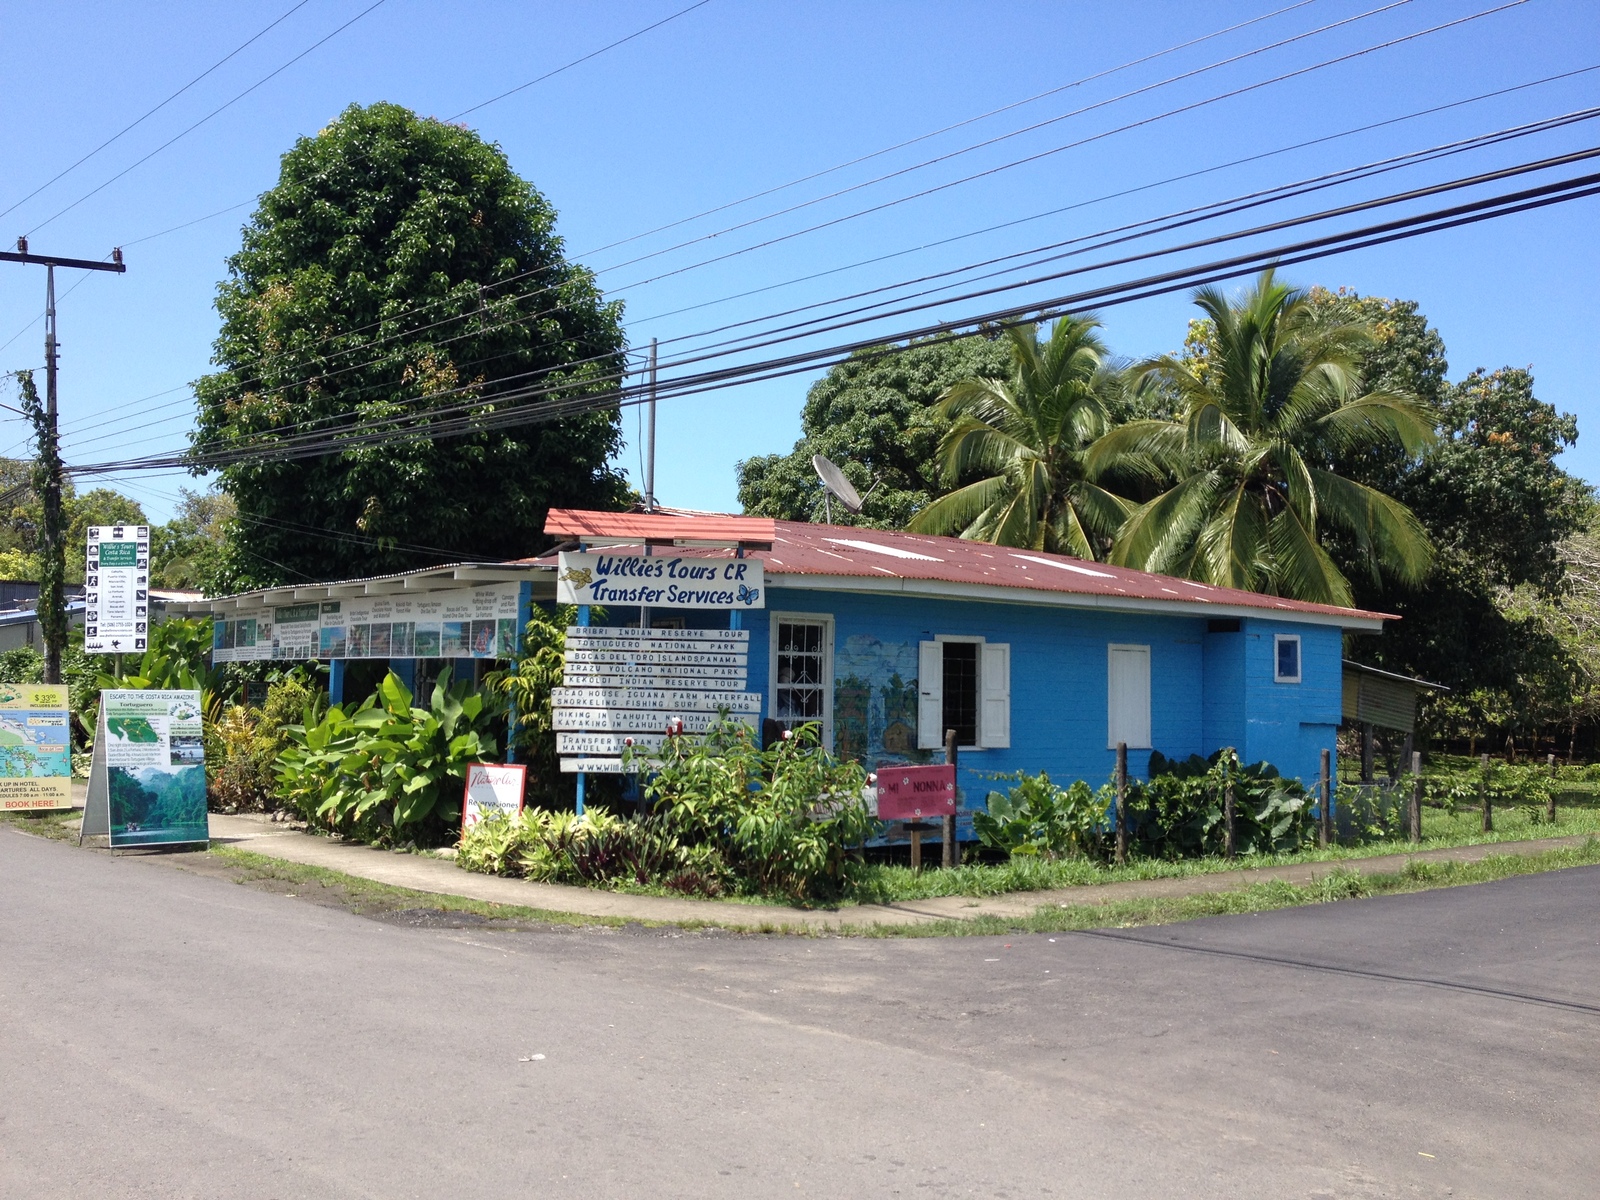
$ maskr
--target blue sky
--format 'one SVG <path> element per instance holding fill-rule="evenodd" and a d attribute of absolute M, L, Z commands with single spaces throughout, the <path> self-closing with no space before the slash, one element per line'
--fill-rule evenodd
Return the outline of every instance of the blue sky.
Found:
<path fill-rule="evenodd" d="M 1095 204 L 1086 200 L 1600 63 L 1600 8 L 1577 0 L 1532 0 L 1336 64 L 1317 64 L 1498 7 L 1494 0 L 1327 0 L 1197 4 L 761 3 L 713 0 L 662 27 L 465 117 L 556 205 L 569 253 L 597 269 L 605 293 L 623 300 L 633 347 L 660 336 L 668 364 L 708 329 L 1598 104 L 1600 69 Z M 127 275 L 61 276 L 62 416 L 68 463 L 119 459 L 180 446 L 190 413 L 184 385 L 206 371 L 216 324 L 211 298 L 254 197 L 275 182 L 279 154 L 353 104 L 387 99 L 445 119 L 680 10 L 691 1 L 573 5 L 388 0 L 270 81 L 61 216 L 51 217 L 367 8 L 373 0 L 312 0 L 152 118 L 0 220 L 0 242 L 30 231 L 33 250 L 94 258 L 126 245 Z M 1591 425 L 1594 402 L 1598 198 L 1295 267 L 1291 279 L 1417 300 L 1447 342 L 1453 379 L 1477 366 L 1533 365 L 1539 395 Z M 294 0 L 239 5 L 7 4 L 0 11 L 9 44 L 38 51 L 8 57 L 0 209 L 6 209 L 293 6 Z M 662 402 L 658 492 L 667 504 L 733 510 L 737 459 L 791 447 L 809 374 Z M 1600 144 L 1600 121 L 1589 121 L 1263 209 L 1250 219 L 1270 219 Z M 41 364 L 43 271 L 0 263 L 0 372 Z M 1178 347 L 1191 309 L 1181 294 L 1104 311 L 1113 349 L 1131 357 Z M 819 346 L 1068 291 L 1076 281 L 949 305 L 784 347 Z M 622 246 L 602 248 L 1050 90 L 1064 91 Z M 164 519 L 184 475 L 119 476 L 112 482 Z M 1600 439 L 1586 436 L 1565 460 L 1570 470 L 1600 480 Z M 0 453 L 26 452 L 22 422 L 0 411 Z M 1117 72 L 1111 69 L 1262 16 L 1268 18 Z M 239 203 L 245 206 L 159 237 L 150 236 Z M 1582 164 L 1502 188 L 1595 170 Z M 1339 22 L 1346 23 L 1269 51 L 1260 48 Z M 1127 277 L 1126 268 L 1081 277 L 1085 284 Z M 1199 235 L 1239 226 L 1242 216 L 1196 228 Z M 636 446 L 621 461 L 637 476 Z"/>

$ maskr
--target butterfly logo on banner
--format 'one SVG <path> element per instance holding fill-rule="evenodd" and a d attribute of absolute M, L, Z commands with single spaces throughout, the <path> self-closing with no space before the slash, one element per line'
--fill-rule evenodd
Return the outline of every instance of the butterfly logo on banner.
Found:
<path fill-rule="evenodd" d="M 759 589 L 755 589 L 744 584 L 740 584 L 737 590 L 737 595 L 738 603 L 743 604 L 754 604 L 760 595 Z"/>

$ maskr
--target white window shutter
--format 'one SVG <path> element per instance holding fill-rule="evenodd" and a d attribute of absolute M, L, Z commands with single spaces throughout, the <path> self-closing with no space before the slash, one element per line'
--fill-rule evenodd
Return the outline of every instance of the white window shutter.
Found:
<path fill-rule="evenodd" d="M 1114 748 L 1119 742 L 1126 743 L 1129 748 L 1146 749 L 1151 747 L 1151 702 L 1150 647 L 1135 645 L 1110 645 L 1108 649 L 1108 748 Z"/>
<path fill-rule="evenodd" d="M 941 643 L 931 641 L 919 642 L 919 691 L 917 744 L 919 749 L 942 749 L 944 745 L 943 716 L 943 652 Z"/>
<path fill-rule="evenodd" d="M 1010 644 L 986 643 L 981 647 L 982 659 L 980 676 L 981 696 L 980 743 L 985 748 L 1006 748 L 1010 746 L 1010 682 L 1009 678 Z"/>

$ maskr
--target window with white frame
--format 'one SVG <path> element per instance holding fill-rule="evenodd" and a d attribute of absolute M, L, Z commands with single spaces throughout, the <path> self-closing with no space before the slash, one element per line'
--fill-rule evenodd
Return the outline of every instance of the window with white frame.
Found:
<path fill-rule="evenodd" d="M 1108 749 L 1124 743 L 1131 749 L 1146 749 L 1151 747 L 1151 692 L 1150 647 L 1145 645 L 1109 644 L 1108 652 Z"/>
<path fill-rule="evenodd" d="M 919 645 L 919 677 L 918 748 L 943 749 L 946 730 L 956 730 L 958 746 L 964 749 L 1004 748 L 1010 746 L 1010 644 L 989 642 L 982 636 L 942 635 Z"/>
<path fill-rule="evenodd" d="M 1279 683 L 1300 683 L 1302 678 L 1301 647 L 1301 639 L 1299 635 L 1280 635 L 1274 636 L 1274 680 Z"/>
<path fill-rule="evenodd" d="M 808 723 L 820 725 L 824 745 L 832 747 L 832 618 L 825 615 L 773 613 L 771 617 L 770 710 L 773 717 L 791 728 Z"/>

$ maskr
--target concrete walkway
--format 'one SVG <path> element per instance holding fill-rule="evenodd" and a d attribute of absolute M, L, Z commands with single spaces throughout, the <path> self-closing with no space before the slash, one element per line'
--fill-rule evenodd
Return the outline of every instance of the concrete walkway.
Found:
<path fill-rule="evenodd" d="M 629 894 L 478 874 L 462 870 L 449 860 L 388 851 L 311 835 L 257 817 L 211 814 L 212 842 L 295 863 L 315 866 L 411 890 L 592 917 L 663 923 L 695 923 L 733 929 L 821 931 L 848 926 L 904 926 L 988 916 L 1020 919 L 1043 907 L 1097 904 L 1140 898 L 1170 898 L 1227 890 L 1273 879 L 1306 885 L 1340 868 L 1378 874 L 1398 872 L 1411 860 L 1474 862 L 1493 854 L 1530 854 L 1585 844 L 1589 835 L 1422 851 L 1335 862 L 1315 862 L 1165 879 L 1121 882 L 987 897 L 943 897 L 885 905 L 860 905 L 837 910 L 806 910 L 783 906 Z"/>

